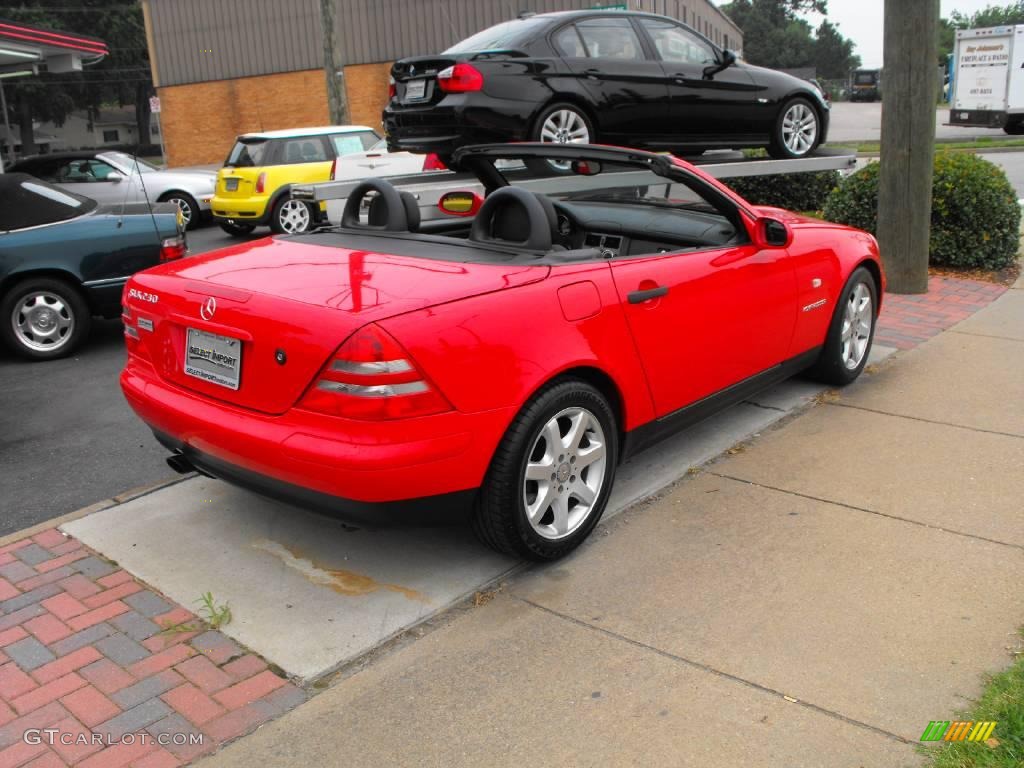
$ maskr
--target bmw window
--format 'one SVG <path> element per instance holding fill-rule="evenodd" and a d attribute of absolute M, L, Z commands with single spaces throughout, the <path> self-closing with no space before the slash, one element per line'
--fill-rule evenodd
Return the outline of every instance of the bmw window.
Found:
<path fill-rule="evenodd" d="M 628 18 L 598 18 L 582 20 L 576 24 L 590 57 L 595 58 L 627 60 L 642 60 L 644 56 L 641 44 Z"/>
<path fill-rule="evenodd" d="M 717 55 L 709 44 L 682 28 L 668 22 L 646 18 L 641 20 L 641 24 L 650 35 L 662 60 L 703 66 L 716 63 Z"/>
<path fill-rule="evenodd" d="M 454 54 L 470 52 L 479 52 L 504 49 L 517 46 L 523 41 L 531 38 L 535 30 L 548 22 L 537 19 L 521 19 L 507 22 L 496 25 L 465 39 L 444 51 L 445 54 Z"/>

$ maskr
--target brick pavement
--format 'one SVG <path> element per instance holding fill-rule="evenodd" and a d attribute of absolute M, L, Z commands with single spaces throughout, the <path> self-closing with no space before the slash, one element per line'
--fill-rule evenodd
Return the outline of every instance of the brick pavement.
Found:
<path fill-rule="evenodd" d="M 53 528 L 0 547 L 0 768 L 79 766 L 86 768 L 167 768 L 182 765 L 304 702 L 307 694 L 223 634 L 197 625 L 197 631 L 166 632 L 166 625 L 197 621 L 195 615 L 162 596 L 75 540 Z M 24 741 L 26 729 L 58 729 L 52 744 L 44 733 L 36 744 Z"/>

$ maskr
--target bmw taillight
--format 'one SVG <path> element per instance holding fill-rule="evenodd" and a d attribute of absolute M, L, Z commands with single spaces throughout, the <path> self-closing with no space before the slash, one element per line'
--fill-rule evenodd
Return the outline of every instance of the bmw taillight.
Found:
<path fill-rule="evenodd" d="M 468 63 L 458 63 L 441 71 L 437 75 L 437 82 L 442 91 L 449 93 L 473 92 L 482 90 L 484 85 L 484 78 L 480 71 Z"/>
<path fill-rule="evenodd" d="M 187 248 L 184 236 L 179 235 L 171 238 L 167 238 L 162 241 L 159 259 L 161 263 L 173 261 L 181 258 L 186 254 Z"/>
<path fill-rule="evenodd" d="M 262 171 L 258 176 L 255 187 L 255 192 L 260 194 L 265 191 L 266 173 Z"/>
<path fill-rule="evenodd" d="M 448 411 L 453 408 L 417 367 L 409 355 L 393 337 L 376 324 L 369 324 L 352 335 L 339 349 L 300 402 L 298 407 L 322 413 L 360 420 L 386 420 L 424 416 Z"/>
<path fill-rule="evenodd" d="M 447 166 L 441 161 L 438 155 L 434 153 L 430 153 L 425 156 L 423 167 L 422 166 L 422 171 L 428 171 L 447 170 Z"/>
<path fill-rule="evenodd" d="M 389 100 L 394 98 L 397 92 L 396 83 L 393 77 L 389 77 L 388 88 L 388 96 Z"/>

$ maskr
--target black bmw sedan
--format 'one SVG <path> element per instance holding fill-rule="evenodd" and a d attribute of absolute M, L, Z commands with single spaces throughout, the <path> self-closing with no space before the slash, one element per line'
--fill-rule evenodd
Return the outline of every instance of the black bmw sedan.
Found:
<path fill-rule="evenodd" d="M 529 15 L 493 26 L 462 41 L 438 55 L 402 59 L 393 65 L 390 99 L 383 114 L 389 149 L 438 154 L 444 159 L 461 145 L 524 140 L 569 143 L 603 143 L 693 154 L 711 148 L 766 147 L 774 158 L 803 158 L 825 141 L 830 107 L 810 83 L 780 72 L 746 64 L 679 21 L 653 14 L 598 10 Z"/>

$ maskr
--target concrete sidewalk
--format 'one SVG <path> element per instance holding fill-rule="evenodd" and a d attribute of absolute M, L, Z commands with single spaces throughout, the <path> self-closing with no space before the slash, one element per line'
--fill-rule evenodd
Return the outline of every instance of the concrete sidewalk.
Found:
<path fill-rule="evenodd" d="M 298 765 L 588 765 L 901 766 L 919 762 L 914 746 L 929 720 L 950 718 L 981 691 L 981 673 L 1003 668 L 1024 614 L 1024 516 L 1024 418 L 1016 407 L 1024 401 L 1024 293 L 1019 283 L 984 311 L 895 360 L 847 390 L 718 461 L 655 500 L 620 515 L 596 539 L 567 561 L 516 577 L 488 604 L 451 614 L 426 636 L 371 661 L 298 708 L 202 762 L 203 766 Z"/>

